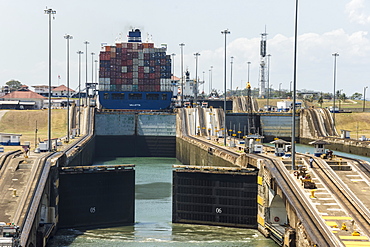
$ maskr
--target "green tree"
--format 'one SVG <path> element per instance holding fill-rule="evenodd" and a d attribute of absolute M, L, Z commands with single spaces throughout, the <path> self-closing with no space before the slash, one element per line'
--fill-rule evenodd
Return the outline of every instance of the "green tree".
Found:
<path fill-rule="evenodd" d="M 358 100 L 362 99 L 362 96 L 364 96 L 360 93 L 357 92 L 353 94 L 350 98 L 354 100 Z"/>
<path fill-rule="evenodd" d="M 11 91 L 15 91 L 21 88 L 22 84 L 22 83 L 16 80 L 11 80 L 7 82 L 6 81 L 6 86 L 7 84 L 10 90 Z"/>

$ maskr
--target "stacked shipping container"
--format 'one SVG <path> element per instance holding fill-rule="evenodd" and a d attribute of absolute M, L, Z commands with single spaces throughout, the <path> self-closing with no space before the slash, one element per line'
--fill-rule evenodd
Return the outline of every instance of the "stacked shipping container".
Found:
<path fill-rule="evenodd" d="M 171 86 L 171 59 L 170 55 L 166 55 L 166 48 L 155 48 L 153 43 L 126 42 L 124 43 L 118 43 L 114 46 L 105 46 L 100 53 L 99 89 L 99 91 L 123 91 L 146 92 L 168 92 L 172 91 Z"/>

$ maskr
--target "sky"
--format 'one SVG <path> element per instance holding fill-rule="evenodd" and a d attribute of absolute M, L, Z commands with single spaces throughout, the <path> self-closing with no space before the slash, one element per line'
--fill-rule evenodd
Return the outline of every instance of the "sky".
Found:
<path fill-rule="evenodd" d="M 232 0 L 228 1 L 214 0 L 188 0 L 184 1 L 172 0 L 130 0 L 115 0 L 97 1 L 65 0 L 61 1 L 51 0 L 0 0 L 0 87 L 13 78 L 29 86 L 48 84 L 48 15 L 44 14 L 45 7 L 57 10 L 52 23 L 52 85 L 67 85 L 67 41 L 63 36 L 68 33 L 74 37 L 70 42 L 70 88 L 76 90 L 78 85 L 78 49 L 85 53 L 86 47 L 83 42 L 89 40 L 87 62 L 87 80 L 92 81 L 92 59 L 96 60 L 102 43 L 113 44 L 120 35 L 124 41 L 130 28 L 141 28 L 144 41 L 149 36 L 156 45 L 167 44 L 169 54 L 175 54 L 174 66 L 175 76 L 180 76 L 181 53 L 179 44 L 184 42 L 184 68 L 190 71 L 191 77 L 195 77 L 196 64 L 194 54 L 198 52 L 198 76 L 202 81 L 204 76 L 205 83 L 204 90 L 208 92 L 211 65 L 213 86 L 223 92 L 224 78 L 224 56 L 225 36 L 221 34 L 222 30 L 229 29 L 231 33 L 226 36 L 227 66 L 227 89 L 232 77 L 233 89 L 244 87 L 248 76 L 248 62 L 250 62 L 250 83 L 255 89 L 259 84 L 259 66 L 260 62 L 259 49 L 261 33 L 267 32 L 267 53 L 271 54 L 269 75 L 271 88 L 288 90 L 293 79 L 294 24 L 295 14 L 295 0 Z M 363 93 L 365 87 L 370 85 L 370 0 L 315 0 L 305 1 L 299 0 L 298 27 L 297 88 L 325 92 L 334 92 L 334 60 L 333 53 L 338 52 L 337 64 L 336 90 L 342 90 L 348 97 L 356 92 Z M 81 83 L 86 81 L 85 54 L 81 58 Z M 234 57 L 231 76 L 230 57 Z M 92 57 L 91 52 L 97 54 Z"/>

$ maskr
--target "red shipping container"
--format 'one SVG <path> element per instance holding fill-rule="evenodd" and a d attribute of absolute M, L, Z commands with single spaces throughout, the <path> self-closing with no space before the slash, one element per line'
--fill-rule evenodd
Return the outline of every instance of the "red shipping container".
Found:
<path fill-rule="evenodd" d="M 160 91 L 160 85 L 154 85 L 154 91 Z"/>
<path fill-rule="evenodd" d="M 118 48 L 122 48 L 122 43 L 117 43 L 116 46 Z"/>
<path fill-rule="evenodd" d="M 139 49 L 137 50 L 142 50 L 144 47 L 142 43 L 139 43 L 137 48 Z"/>
<path fill-rule="evenodd" d="M 139 79 L 138 82 L 139 85 L 143 85 L 144 83 L 144 79 Z"/>
<path fill-rule="evenodd" d="M 121 66 L 127 66 L 127 60 L 121 60 Z"/>
<path fill-rule="evenodd" d="M 131 43 L 127 43 L 127 48 L 132 49 L 133 48 L 133 44 Z"/>
<path fill-rule="evenodd" d="M 127 73 L 122 73 L 121 76 L 123 79 L 127 79 L 128 77 Z"/>
<path fill-rule="evenodd" d="M 110 52 L 111 51 L 111 47 L 110 46 L 106 46 L 105 49 L 105 51 Z"/>
<path fill-rule="evenodd" d="M 139 74 L 140 73 L 144 73 L 144 67 L 143 66 L 139 66 L 138 69 Z"/>
<path fill-rule="evenodd" d="M 150 60 L 150 66 L 155 66 L 155 60 Z"/>
<path fill-rule="evenodd" d="M 132 65 L 133 65 L 133 60 L 126 60 L 127 62 L 127 66 Z"/>
<path fill-rule="evenodd" d="M 139 71 L 138 76 L 139 79 L 144 79 L 144 73 L 140 73 Z"/>
<path fill-rule="evenodd" d="M 166 65 L 166 59 L 161 59 L 160 61 L 160 65 Z"/>
<path fill-rule="evenodd" d="M 127 74 L 127 78 L 130 79 L 132 79 L 133 75 L 133 73 L 132 72 L 128 72 Z"/>

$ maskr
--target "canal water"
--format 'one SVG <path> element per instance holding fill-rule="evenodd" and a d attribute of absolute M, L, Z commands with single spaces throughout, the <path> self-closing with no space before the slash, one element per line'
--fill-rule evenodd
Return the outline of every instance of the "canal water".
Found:
<path fill-rule="evenodd" d="M 181 164 L 174 158 L 115 158 L 110 160 L 104 160 L 96 161 L 94 165 L 129 164 L 135 164 L 136 176 L 135 224 L 130 226 L 90 230 L 72 229 L 60 230 L 47 246 L 70 246 L 74 247 L 85 246 L 133 246 L 137 247 L 146 246 L 169 246 L 173 247 L 198 246 L 206 246 L 235 247 L 239 246 L 250 247 L 272 247 L 278 246 L 271 239 L 267 239 L 256 230 L 236 228 L 211 226 L 186 224 L 172 224 L 172 164 Z"/>

